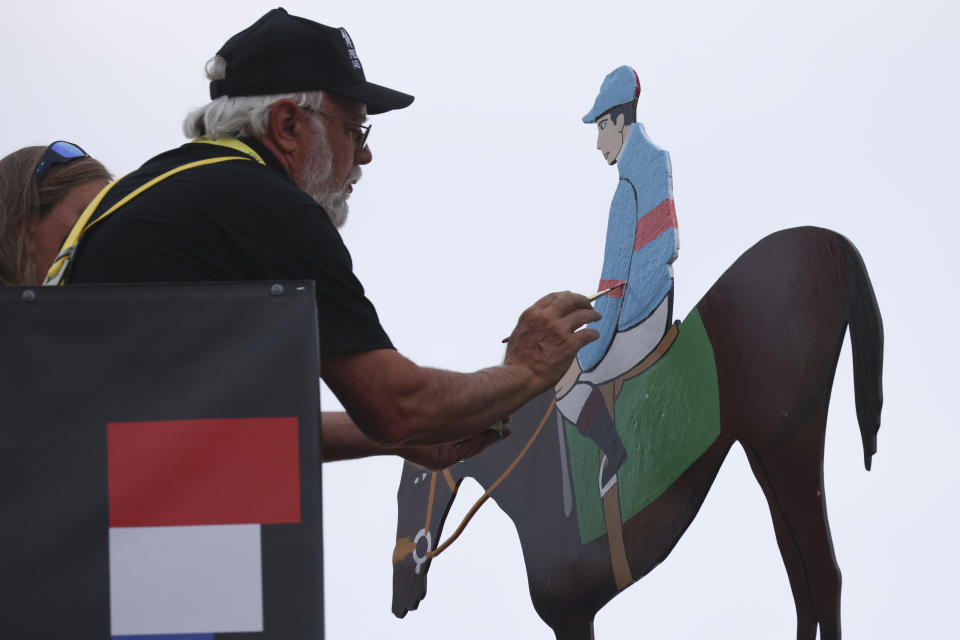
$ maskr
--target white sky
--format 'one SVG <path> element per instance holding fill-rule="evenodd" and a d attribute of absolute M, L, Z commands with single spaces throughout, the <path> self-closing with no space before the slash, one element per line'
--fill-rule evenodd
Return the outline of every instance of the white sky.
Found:
<path fill-rule="evenodd" d="M 847 638 L 949 637 L 954 633 L 958 534 L 955 458 L 958 450 L 956 293 L 959 180 L 958 4 L 946 1 L 880 2 L 682 2 L 524 3 L 493 0 L 469 5 L 411 0 L 355 3 L 286 2 L 290 12 L 350 30 L 369 79 L 418 96 L 411 109 L 373 118 L 373 160 L 356 190 L 345 235 L 359 274 L 398 349 L 422 364 L 467 371 L 496 363 L 517 315 L 540 295 L 559 288 L 590 292 L 599 278 L 606 215 L 617 177 L 596 152 L 594 129 L 580 123 L 606 73 L 624 63 L 637 68 L 643 88 L 638 115 L 653 140 L 672 153 L 681 248 L 676 266 L 676 317 L 683 317 L 737 255 L 774 229 L 810 224 L 834 228 L 857 244 L 872 276 L 886 329 L 885 407 L 873 472 L 864 472 L 854 410 L 848 345 L 841 354 L 827 434 L 826 487 L 835 547 L 844 576 L 843 627 Z M 202 64 L 230 37 L 276 4 L 250 1 L 93 2 L 6 3 L 0 13 L 4 137 L 0 153 L 61 138 L 76 141 L 120 175 L 182 140 L 178 129 L 184 112 L 208 99 Z M 329 465 L 324 470 L 327 631 L 329 638 L 552 638 L 530 604 L 520 549 L 512 523 L 491 503 L 431 570 L 427 600 L 400 622 L 389 613 L 398 460 L 382 459 Z M 795 610 L 763 497 L 739 448 L 733 449 L 695 523 L 663 565 L 600 611 L 596 637 L 717 638 L 793 638 Z M 449 522 L 456 522 L 481 491 L 472 483 L 455 506 Z"/>

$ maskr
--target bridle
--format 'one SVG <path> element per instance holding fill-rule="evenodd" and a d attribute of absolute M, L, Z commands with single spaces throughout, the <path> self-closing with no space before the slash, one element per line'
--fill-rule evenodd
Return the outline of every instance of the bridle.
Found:
<path fill-rule="evenodd" d="M 434 471 L 431 475 L 428 503 L 425 525 L 416 535 L 412 543 L 410 554 L 416 565 L 415 572 L 418 575 L 421 571 L 421 567 L 431 556 L 429 554 L 432 548 L 432 536 L 430 530 L 430 526 L 435 495 L 438 472 Z M 448 467 L 441 472 L 451 491 L 451 493 L 455 496 L 458 490 L 458 486 L 455 482 Z M 427 546 L 425 554 L 422 556 L 417 552 L 418 542 L 425 537 Z M 397 562 L 395 553 L 395 563 Z"/>
<path fill-rule="evenodd" d="M 556 404 L 557 399 L 553 398 L 538 426 L 519 453 L 511 463 L 475 503 L 467 513 L 458 527 L 452 535 L 435 549 L 432 549 L 432 538 L 430 530 L 438 473 L 432 471 L 425 525 L 416 535 L 412 543 L 406 537 L 397 541 L 393 556 L 393 561 L 395 565 L 407 555 L 411 555 L 416 565 L 415 573 L 419 575 L 423 564 L 442 553 L 457 539 L 480 508 L 489 498 L 492 493 L 513 470 L 525 455 L 544 427 Z M 448 467 L 440 472 L 455 496 L 458 488 Z M 422 557 L 417 550 L 417 545 L 422 538 L 426 538 L 427 548 Z"/>

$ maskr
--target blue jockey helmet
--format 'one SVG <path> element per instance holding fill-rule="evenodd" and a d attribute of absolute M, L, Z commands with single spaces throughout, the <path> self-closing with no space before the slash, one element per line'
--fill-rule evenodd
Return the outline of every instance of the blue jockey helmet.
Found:
<path fill-rule="evenodd" d="M 624 65 L 610 72 L 604 79 L 592 109 L 581 119 L 585 123 L 593 123 L 608 110 L 619 105 L 631 102 L 640 95 L 641 89 L 637 74 L 631 67 Z"/>

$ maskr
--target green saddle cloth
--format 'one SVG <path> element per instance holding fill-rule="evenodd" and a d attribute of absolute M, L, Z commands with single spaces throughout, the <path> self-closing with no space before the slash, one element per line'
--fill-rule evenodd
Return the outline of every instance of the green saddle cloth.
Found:
<path fill-rule="evenodd" d="M 720 434 L 718 387 L 714 354 L 698 311 L 695 307 L 681 324 L 677 338 L 666 354 L 643 374 L 625 382 L 615 404 L 615 424 L 628 456 L 617 473 L 622 517 L 626 521 L 652 503 L 695 461 L 704 453 Z M 606 528 L 599 488 L 599 447 L 581 434 L 571 422 L 565 420 L 566 434 L 581 541 L 585 543 L 605 534 Z"/>

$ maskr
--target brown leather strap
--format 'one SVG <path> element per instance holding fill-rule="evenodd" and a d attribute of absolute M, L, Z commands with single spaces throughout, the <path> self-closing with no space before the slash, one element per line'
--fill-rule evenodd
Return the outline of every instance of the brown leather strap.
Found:
<path fill-rule="evenodd" d="M 603 507 L 612 569 L 618 590 L 623 590 L 634 581 L 627 558 L 623 536 L 622 517 L 620 505 L 618 484 L 615 483 L 602 497 Z M 625 381 L 641 374 L 648 369 L 666 353 L 678 335 L 678 323 L 673 323 L 655 348 L 639 363 L 630 370 L 610 383 L 598 385 L 611 416 L 615 416 L 614 403 Z"/>
<path fill-rule="evenodd" d="M 634 581 L 627 559 L 623 537 L 621 511 L 619 497 L 618 484 L 614 484 L 602 498 L 607 531 L 607 537 L 610 551 L 611 565 L 618 591 L 622 591 Z"/>

